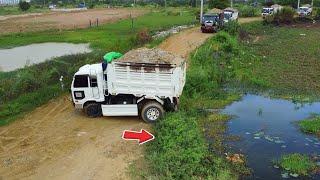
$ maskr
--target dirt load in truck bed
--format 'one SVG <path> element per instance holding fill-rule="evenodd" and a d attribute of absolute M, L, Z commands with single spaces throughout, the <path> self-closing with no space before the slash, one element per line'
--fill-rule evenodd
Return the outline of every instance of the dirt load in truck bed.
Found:
<path fill-rule="evenodd" d="M 163 64 L 174 64 L 179 66 L 179 65 L 185 61 L 185 59 L 179 56 L 173 54 L 167 51 L 162 50 L 157 48 L 153 48 L 151 49 L 143 47 L 144 48 L 139 48 L 128 52 L 123 56 L 117 60 L 115 61 L 120 62 L 139 63 L 144 63 Z"/>

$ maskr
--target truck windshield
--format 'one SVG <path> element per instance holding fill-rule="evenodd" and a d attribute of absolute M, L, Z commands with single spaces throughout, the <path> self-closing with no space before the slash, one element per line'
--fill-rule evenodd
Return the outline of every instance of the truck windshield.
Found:
<path fill-rule="evenodd" d="M 224 18 L 226 19 L 230 19 L 232 17 L 232 13 L 224 13 Z"/>
<path fill-rule="evenodd" d="M 300 12 L 307 12 L 308 10 L 308 8 L 301 8 L 300 6 Z"/>
<path fill-rule="evenodd" d="M 73 84 L 75 88 L 88 87 L 88 76 L 86 75 L 76 75 L 74 79 L 74 84 Z"/>
<path fill-rule="evenodd" d="M 270 13 L 271 11 L 271 9 L 264 9 L 263 8 L 262 13 Z"/>
<path fill-rule="evenodd" d="M 203 17 L 203 21 L 210 21 L 217 22 L 218 18 L 217 16 L 211 15 L 204 15 Z"/>

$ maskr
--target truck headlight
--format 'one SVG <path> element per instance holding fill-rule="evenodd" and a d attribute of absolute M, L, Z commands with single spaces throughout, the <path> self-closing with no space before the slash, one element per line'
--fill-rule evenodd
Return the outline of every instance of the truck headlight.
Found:
<path fill-rule="evenodd" d="M 75 99 L 81 99 L 85 98 L 85 96 L 84 91 L 74 91 L 74 95 Z"/>

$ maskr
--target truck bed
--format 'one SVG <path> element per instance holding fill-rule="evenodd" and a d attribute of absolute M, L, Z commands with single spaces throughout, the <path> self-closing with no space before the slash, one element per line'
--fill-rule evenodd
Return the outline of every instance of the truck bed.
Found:
<path fill-rule="evenodd" d="M 108 65 L 107 72 L 107 78 L 108 92 L 113 95 L 122 94 L 132 94 L 136 96 L 136 97 L 140 97 L 144 95 L 152 97 L 156 96 L 161 98 L 170 97 L 178 97 L 181 95 L 185 82 L 186 71 L 186 67 L 185 63 L 181 63 L 178 67 L 174 64 L 164 64 L 142 63 L 130 63 L 118 62 L 114 61 Z"/>

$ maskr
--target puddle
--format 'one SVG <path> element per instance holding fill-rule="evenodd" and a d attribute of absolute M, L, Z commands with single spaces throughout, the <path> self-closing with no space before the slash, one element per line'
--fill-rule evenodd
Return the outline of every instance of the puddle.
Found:
<path fill-rule="evenodd" d="M 227 142 L 228 151 L 236 153 L 242 153 L 246 155 L 248 165 L 253 171 L 253 177 L 248 178 L 261 179 L 281 179 L 281 170 L 274 167 L 272 160 L 279 159 L 281 155 L 289 153 L 320 154 L 320 139 L 300 132 L 299 128 L 294 122 L 309 117 L 311 113 L 320 113 L 320 103 L 304 104 L 305 105 L 295 104 L 290 101 L 285 100 L 273 99 L 255 95 L 245 95 L 241 100 L 226 107 L 222 112 L 223 113 L 235 116 L 228 123 L 228 129 L 227 134 L 240 136 L 242 140 L 233 142 Z M 320 178 L 320 176 L 316 175 L 315 179 Z"/>
<path fill-rule="evenodd" d="M 23 46 L 17 47 L 10 49 L 0 49 L 0 71 L 11 71 L 16 69 L 21 68 L 27 65 L 36 64 L 52 58 L 66 55 L 91 52 L 91 49 L 89 48 L 89 44 L 82 44 L 60 43 L 42 43 L 38 44 L 34 44 Z"/>

